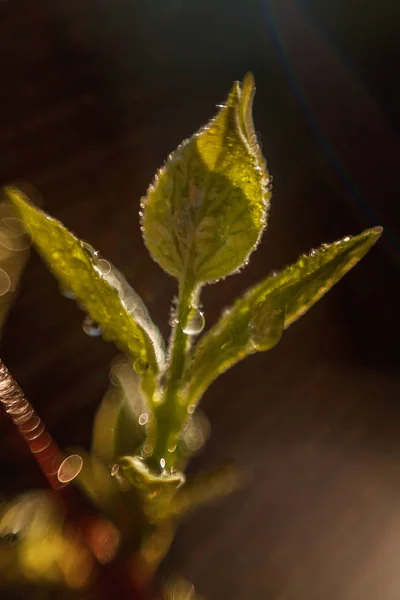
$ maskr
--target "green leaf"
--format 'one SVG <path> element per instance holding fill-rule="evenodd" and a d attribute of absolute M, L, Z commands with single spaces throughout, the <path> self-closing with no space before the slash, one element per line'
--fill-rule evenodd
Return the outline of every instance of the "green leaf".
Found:
<path fill-rule="evenodd" d="M 202 472 L 197 475 L 177 492 L 172 501 L 162 508 L 155 516 L 155 521 L 162 521 L 168 519 L 181 520 L 200 506 L 211 503 L 221 498 L 230 494 L 241 486 L 244 479 L 243 475 L 231 464 L 225 464 L 210 472 Z"/>
<path fill-rule="evenodd" d="M 140 496 L 144 511 L 150 522 L 154 523 L 157 519 L 156 515 L 160 513 L 165 506 L 170 505 L 177 491 L 185 482 L 185 476 L 183 472 L 175 468 L 167 469 L 160 465 L 161 469 L 156 470 L 150 467 L 146 461 L 140 456 L 125 456 L 118 458 L 115 464 L 119 466 L 118 475 L 127 481 Z"/>
<path fill-rule="evenodd" d="M 179 488 L 185 483 L 185 475 L 180 471 L 175 469 L 169 470 L 162 470 L 159 474 L 149 467 L 145 460 L 138 456 L 124 456 L 119 458 L 117 462 L 127 480 L 135 487 L 143 492 L 146 496 L 153 495 L 154 489 L 170 489 L 174 490 Z"/>
<path fill-rule="evenodd" d="M 141 389 L 141 378 L 131 367 L 125 359 L 115 361 L 111 370 L 112 376 L 112 382 L 99 407 L 94 422 L 92 441 L 92 451 L 106 463 L 111 464 L 121 455 L 134 454 L 144 442 L 146 437 L 145 425 L 150 417 L 150 410 Z"/>
<path fill-rule="evenodd" d="M 243 265 L 257 245 L 266 222 L 266 215 L 269 204 L 268 173 L 255 136 L 251 115 L 254 86 L 253 76 L 247 75 L 243 84 L 235 83 L 226 101 L 215 118 L 206 126 L 180 145 L 176 151 L 170 155 L 166 164 L 158 173 L 143 202 L 142 227 L 145 243 L 152 257 L 165 271 L 181 280 L 189 279 L 193 287 L 199 284 L 215 281 L 234 272 Z"/>
<path fill-rule="evenodd" d="M 97 254 L 90 246 L 76 237 L 58 221 L 52 218 L 32 204 L 20 190 L 7 186 L 5 192 L 30 233 L 38 251 L 64 289 L 70 290 L 92 318 L 100 327 L 104 338 L 115 342 L 123 351 L 134 359 L 135 368 L 144 374 L 144 387 L 151 392 L 155 375 L 164 367 L 164 348 L 160 333 L 151 320 L 147 310 L 140 297 L 136 294 L 123 277 L 110 263 L 98 259 Z M 108 266 L 104 270 L 104 263 Z"/>
<path fill-rule="evenodd" d="M 228 310 L 224 314 L 221 319 L 199 342 L 193 351 L 191 363 L 186 372 L 183 387 L 187 403 L 193 407 L 210 384 L 217 376 L 251 353 L 268 350 L 278 342 L 283 331 L 302 315 L 366 254 L 379 238 L 383 230 L 379 226 L 352 237 L 347 237 L 330 245 L 324 244 L 319 249 L 301 257 L 295 264 L 268 278 L 252 288 Z"/>

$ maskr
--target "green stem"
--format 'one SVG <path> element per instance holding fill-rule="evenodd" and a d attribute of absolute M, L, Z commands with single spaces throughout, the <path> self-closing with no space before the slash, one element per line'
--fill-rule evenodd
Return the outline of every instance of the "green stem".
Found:
<path fill-rule="evenodd" d="M 153 460 L 158 466 L 163 458 L 167 467 L 172 467 L 176 457 L 175 452 L 167 450 L 175 445 L 177 437 L 180 432 L 186 418 L 186 409 L 181 404 L 179 400 L 180 385 L 185 367 L 189 335 L 184 331 L 187 324 L 189 314 L 195 293 L 192 277 L 186 277 L 180 282 L 176 321 L 171 338 L 169 351 L 170 361 L 169 369 L 167 374 L 166 387 L 163 401 L 156 411 L 157 425 L 157 439 L 153 454 Z"/>

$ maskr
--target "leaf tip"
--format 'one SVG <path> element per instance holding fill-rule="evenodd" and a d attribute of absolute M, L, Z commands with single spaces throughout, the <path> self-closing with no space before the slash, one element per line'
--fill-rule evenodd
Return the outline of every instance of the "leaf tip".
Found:
<path fill-rule="evenodd" d="M 253 73 L 250 71 L 246 73 L 243 79 L 243 84 L 242 82 L 243 87 L 255 88 L 255 79 Z"/>
<path fill-rule="evenodd" d="M 378 238 L 382 235 L 383 231 L 384 231 L 382 226 L 375 226 L 369 230 L 369 232 Z"/>
<path fill-rule="evenodd" d="M 7 184 L 2 187 L 2 191 L 7 198 L 11 200 L 14 195 L 17 195 L 21 193 L 16 186 L 15 186 L 11 184 Z"/>

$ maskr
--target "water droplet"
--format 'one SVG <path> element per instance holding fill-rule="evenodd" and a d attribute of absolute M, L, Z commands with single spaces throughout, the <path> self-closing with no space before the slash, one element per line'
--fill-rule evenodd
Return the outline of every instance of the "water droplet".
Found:
<path fill-rule="evenodd" d="M 137 353 L 140 349 L 142 346 L 142 344 L 138 338 L 134 337 L 129 341 L 128 345 L 129 349 L 134 353 Z"/>
<path fill-rule="evenodd" d="M 204 314 L 198 309 L 194 307 L 190 309 L 185 327 L 183 329 L 184 333 L 191 335 L 196 335 L 200 333 L 203 329 L 205 324 Z"/>
<path fill-rule="evenodd" d="M 170 327 L 175 327 L 179 322 L 177 318 L 177 313 L 175 308 L 173 307 L 171 310 L 169 319 L 169 323 Z"/>
<path fill-rule="evenodd" d="M 96 264 L 97 269 L 104 275 L 108 275 L 111 272 L 112 268 L 110 262 L 105 259 L 99 259 Z"/>
<path fill-rule="evenodd" d="M 176 448 L 177 448 L 177 444 L 173 444 L 175 445 L 170 445 L 172 446 L 168 447 L 168 452 L 172 453 L 175 452 Z"/>
<path fill-rule="evenodd" d="M 161 469 L 165 469 L 166 463 L 165 459 L 163 458 L 161 458 L 160 461 L 160 465 Z"/>
<path fill-rule="evenodd" d="M 89 244 L 85 242 L 81 242 L 81 245 L 82 249 L 87 256 L 92 260 L 97 258 L 98 252 Z"/>
<path fill-rule="evenodd" d="M 74 300 L 76 299 L 76 295 L 72 291 L 65 287 L 61 285 L 59 286 L 59 290 L 62 296 L 68 299 Z"/>
<path fill-rule="evenodd" d="M 61 483 L 67 483 L 75 479 L 82 469 L 83 465 L 83 460 L 81 456 L 77 454 L 73 454 L 66 458 L 59 467 L 57 475 L 58 479 Z"/>
<path fill-rule="evenodd" d="M 187 411 L 189 414 L 193 414 L 195 410 L 195 406 L 194 404 L 190 404 L 187 409 Z"/>
<path fill-rule="evenodd" d="M 100 336 L 102 332 L 100 326 L 88 315 L 86 315 L 83 321 L 82 326 L 83 331 L 89 336 L 94 337 Z"/>
<path fill-rule="evenodd" d="M 147 424 L 149 419 L 149 417 L 147 413 L 143 413 L 139 416 L 138 420 L 139 424 L 143 426 Z"/>
<path fill-rule="evenodd" d="M 147 372 L 148 368 L 148 363 L 143 360 L 142 358 L 138 357 L 134 362 L 133 367 L 135 371 L 139 374 L 144 374 Z"/>
<path fill-rule="evenodd" d="M 119 471 L 120 468 L 118 464 L 114 464 L 111 469 L 110 473 L 113 477 L 117 475 Z"/>
<path fill-rule="evenodd" d="M 266 350 L 273 347 L 279 340 L 282 334 L 284 324 L 285 314 L 284 310 L 271 308 L 271 311 L 261 311 L 255 314 L 252 321 L 251 326 L 252 333 L 251 338 L 251 343 L 255 351 Z"/>

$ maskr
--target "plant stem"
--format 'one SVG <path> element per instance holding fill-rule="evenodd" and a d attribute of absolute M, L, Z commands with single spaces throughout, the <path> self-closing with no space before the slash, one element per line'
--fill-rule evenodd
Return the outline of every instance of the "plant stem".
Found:
<path fill-rule="evenodd" d="M 38 465 L 44 474 L 50 486 L 55 490 L 62 488 L 65 484 L 58 479 L 57 472 L 64 459 L 63 455 L 35 412 L 21 389 L 4 364 L 0 359 L 0 402 L 11 419 L 28 445 L 30 450 Z"/>
<path fill-rule="evenodd" d="M 166 386 L 163 403 L 158 408 L 156 412 L 157 424 L 157 439 L 153 454 L 153 460 L 160 467 L 160 461 L 164 458 L 166 467 L 172 467 L 175 459 L 175 451 L 167 450 L 176 444 L 176 439 L 182 427 L 186 417 L 186 411 L 179 400 L 179 388 L 184 371 L 189 337 L 185 330 L 195 294 L 195 290 L 192 277 L 185 276 L 180 282 L 176 321 L 172 332 L 169 350 L 170 364 L 167 375 Z"/>

